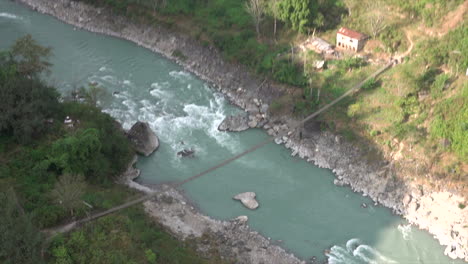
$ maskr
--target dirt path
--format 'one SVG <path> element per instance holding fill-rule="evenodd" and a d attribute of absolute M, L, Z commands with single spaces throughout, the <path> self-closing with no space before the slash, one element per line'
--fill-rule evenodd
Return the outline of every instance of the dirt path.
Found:
<path fill-rule="evenodd" d="M 409 55 L 414 47 L 414 43 L 412 39 L 412 33 L 408 30 L 404 30 L 406 37 L 408 40 L 410 44 L 410 45 L 406 51 L 401 55 L 401 57 L 405 57 Z"/>
<path fill-rule="evenodd" d="M 462 24 L 465 19 L 465 15 L 466 17 L 468 13 L 468 0 L 465 0 L 464 3 L 463 3 L 454 10 L 450 12 L 446 15 L 444 17 L 441 21 L 443 21 L 443 22 L 440 27 L 435 27 L 429 28 L 423 27 L 423 30 L 427 35 L 432 36 L 436 36 L 441 37 L 448 33 L 451 30 L 457 27 L 461 22 Z"/>

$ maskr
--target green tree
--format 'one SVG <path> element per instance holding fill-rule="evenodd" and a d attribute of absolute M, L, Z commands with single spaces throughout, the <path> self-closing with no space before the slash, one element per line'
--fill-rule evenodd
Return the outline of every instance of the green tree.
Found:
<path fill-rule="evenodd" d="M 3 101 L 0 105 L 0 134 L 4 134 L 9 136 L 13 136 L 16 141 L 23 143 L 30 142 L 33 138 L 42 134 L 48 127 L 45 123 L 46 119 L 53 117 L 59 110 L 58 94 L 55 89 L 44 84 L 36 77 L 42 72 L 47 71 L 50 64 L 46 59 L 50 54 L 50 49 L 38 45 L 29 35 L 18 40 L 13 46 L 10 51 L 0 53 L 0 97 Z"/>
<path fill-rule="evenodd" d="M 29 34 L 17 40 L 11 49 L 11 53 L 14 59 L 18 65 L 18 72 L 27 76 L 32 77 L 37 75 L 43 72 L 48 72 L 51 64 L 47 59 L 51 56 L 51 47 L 44 47 L 40 45 Z"/>
<path fill-rule="evenodd" d="M 73 217 L 74 211 L 79 208 L 83 205 L 81 198 L 85 191 L 86 185 L 84 176 L 79 174 L 78 175 L 68 174 L 67 173 L 59 177 L 58 181 L 56 182 L 55 187 L 52 191 L 51 194 L 55 202 L 59 205 L 63 207 L 70 212 Z"/>
<path fill-rule="evenodd" d="M 29 216 L 23 212 L 16 198 L 15 192 L 11 189 L 0 192 L 0 259 L 0 263 L 9 264 L 15 264 L 19 263 L 24 264 L 32 264 L 43 263 L 41 256 L 41 252 L 42 240 L 40 232 L 34 227 Z"/>
<path fill-rule="evenodd" d="M 285 22 L 290 23 L 292 27 L 300 32 L 305 32 L 307 28 L 311 27 L 313 24 L 313 22 L 318 13 L 318 4 L 313 0 L 282 0 L 279 4 L 278 8 L 279 14 L 279 18 Z"/>
<path fill-rule="evenodd" d="M 260 23 L 263 19 L 265 11 L 266 6 L 264 0 L 248 0 L 245 4 L 246 11 L 250 14 L 254 22 L 256 30 L 257 36 L 258 37 L 260 37 Z"/>
<path fill-rule="evenodd" d="M 49 157 L 49 162 L 54 165 L 65 173 L 90 175 L 99 171 L 100 164 L 99 163 L 102 158 L 101 149 L 101 143 L 99 139 L 99 131 L 93 128 L 89 128 L 74 135 L 58 140 L 53 144 L 51 154 Z"/>
<path fill-rule="evenodd" d="M 10 78 L 0 79 L 0 97 L 2 101 L 0 105 L 0 134 L 4 134 L 13 137 L 17 142 L 26 143 L 30 142 L 33 138 L 38 137 L 50 127 L 46 124 L 46 120 L 53 117 L 59 112 L 60 108 L 58 100 L 59 95 L 54 88 L 45 85 L 36 79 L 32 79 L 22 75 L 15 74 Z M 0 71 L 2 71 L 2 65 L 0 65 Z"/>

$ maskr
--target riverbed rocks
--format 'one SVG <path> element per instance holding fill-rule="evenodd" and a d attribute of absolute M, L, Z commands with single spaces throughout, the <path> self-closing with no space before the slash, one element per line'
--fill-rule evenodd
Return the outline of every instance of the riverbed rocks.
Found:
<path fill-rule="evenodd" d="M 460 195 L 454 194 L 448 199 L 444 198 L 439 200 L 439 195 L 445 196 L 444 191 L 425 189 L 423 193 L 420 186 L 409 181 L 399 180 L 407 175 L 399 175 L 397 170 L 387 164 L 372 164 L 367 161 L 368 153 L 363 145 L 359 148 L 342 140 L 336 140 L 336 135 L 327 131 L 316 130 L 301 134 L 296 133 L 288 137 L 286 142 L 281 141 L 287 148 L 297 152 L 297 156 L 315 164 L 320 167 L 332 169 L 339 180 L 338 184 L 348 185 L 354 190 L 393 210 L 421 228 L 426 229 L 438 239 L 442 245 L 447 246 L 446 254 L 452 257 L 464 258 L 468 262 L 468 228 L 468 208 L 461 209 L 458 205 L 468 203 Z M 280 122 L 285 123 L 291 128 L 295 121 L 292 117 L 267 116 L 261 109 L 263 104 L 270 103 L 288 92 L 283 86 L 256 79 L 242 66 L 224 62 L 221 53 L 210 46 L 204 47 L 195 40 L 162 27 L 149 27 L 136 24 L 128 19 L 111 14 L 108 10 L 91 7 L 81 2 L 65 0 L 16 0 L 42 13 L 49 14 L 61 20 L 87 30 L 129 40 L 139 45 L 161 54 L 176 61 L 201 78 L 215 85 L 218 90 L 224 94 L 231 103 L 244 109 L 250 115 L 264 114 L 268 122 L 263 126 L 273 137 L 280 134 Z M 244 248 L 236 248 L 237 255 L 227 247 L 219 250 L 230 256 L 240 259 L 237 263 L 302 263 L 296 259 L 274 258 L 274 251 L 263 250 L 252 241 L 247 243 L 250 250 L 266 257 L 270 255 L 272 259 L 260 259 L 246 253 Z M 155 207 L 159 210 L 151 211 L 162 222 L 173 221 L 174 232 L 178 230 L 176 225 L 190 225 L 186 218 L 171 218 L 171 209 L 164 207 Z M 173 56 L 175 49 L 188 56 L 183 60 Z M 404 202 L 405 194 L 411 193 L 411 201 L 406 198 Z M 429 214 L 427 208 L 438 208 Z M 194 221 L 196 227 L 207 227 Z M 262 127 L 262 122 L 257 121 L 257 127 Z M 400 161 L 397 165 L 407 166 Z M 167 221 L 162 218 L 166 215 L 169 217 Z M 228 240 L 234 244 L 236 240 Z"/>
<path fill-rule="evenodd" d="M 242 204 L 249 209 L 254 210 L 258 208 L 259 204 L 256 200 L 256 194 L 253 192 L 245 192 L 236 195 L 232 198 L 235 200 L 237 200 L 241 201 Z"/>
<path fill-rule="evenodd" d="M 209 259 L 211 252 L 217 251 L 227 260 L 240 264 L 305 264 L 305 261 L 300 260 L 257 232 L 252 230 L 247 224 L 248 216 L 240 216 L 229 221 L 221 221 L 212 219 L 199 213 L 179 191 L 167 185 L 157 186 L 157 193 L 154 198 L 144 203 L 145 211 L 157 219 L 160 224 L 181 240 L 189 239 L 196 242 L 197 251 Z M 171 197 L 171 201 L 167 202 L 167 197 Z"/>
<path fill-rule="evenodd" d="M 249 123 L 249 119 L 247 115 L 243 113 L 242 114 L 230 116 L 226 117 L 218 127 L 219 132 L 220 131 L 224 131 L 239 132 L 247 130 L 250 126 Z"/>
<path fill-rule="evenodd" d="M 137 121 L 131 128 L 127 133 L 127 135 L 136 151 L 140 154 L 146 156 L 151 155 L 154 151 L 158 149 L 159 145 L 159 140 L 155 133 L 152 130 L 147 122 L 143 122 Z"/>

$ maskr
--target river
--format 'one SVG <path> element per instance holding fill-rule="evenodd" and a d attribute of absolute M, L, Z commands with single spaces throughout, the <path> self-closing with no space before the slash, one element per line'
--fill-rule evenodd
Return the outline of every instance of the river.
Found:
<path fill-rule="evenodd" d="M 243 150 L 267 137 L 264 131 L 255 129 L 240 133 L 226 133 L 217 131 L 217 127 L 226 115 L 241 111 L 228 104 L 226 100 L 206 83 L 171 61 L 129 42 L 79 30 L 7 0 L 0 0 L 0 49 L 8 48 L 17 38 L 30 33 L 39 43 L 53 48 L 51 75 L 46 77 L 49 82 L 59 88 L 63 95 L 90 82 L 96 82 L 108 92 L 99 103 L 103 109 L 129 128 L 136 120 L 147 121 L 157 133 L 161 142 L 161 147 L 153 156 L 140 159 L 137 165 L 142 171 L 139 181 L 143 183 L 162 183 L 185 179 Z M 372 201 L 346 188 L 333 185 L 334 175 L 328 170 L 318 168 L 298 158 L 291 157 L 288 150 L 273 143 L 245 157 L 183 186 L 185 193 L 203 213 L 217 219 L 228 219 L 243 215 L 248 215 L 250 226 L 303 259 L 308 259 L 313 256 L 324 259 L 324 250 L 331 248 L 329 263 L 464 263 L 452 260 L 443 255 L 443 248 L 426 232 L 411 226 L 405 221 L 385 208 L 373 205 Z M 260 207 L 255 211 L 249 211 L 231 197 L 245 191 L 256 191 Z M 176 153 L 185 148 L 194 148 L 195 158 L 178 158 Z M 366 203 L 369 207 L 361 208 L 361 203 Z"/>

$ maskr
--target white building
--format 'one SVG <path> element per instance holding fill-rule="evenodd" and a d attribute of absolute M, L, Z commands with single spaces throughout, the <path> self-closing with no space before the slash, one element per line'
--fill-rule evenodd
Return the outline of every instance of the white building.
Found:
<path fill-rule="evenodd" d="M 351 50 L 357 52 L 363 48 L 365 43 L 366 37 L 365 35 L 355 31 L 349 29 L 344 27 L 341 27 L 337 33 L 336 42 L 337 40 L 336 46 L 340 48 L 345 49 Z"/>

